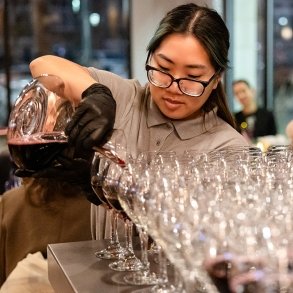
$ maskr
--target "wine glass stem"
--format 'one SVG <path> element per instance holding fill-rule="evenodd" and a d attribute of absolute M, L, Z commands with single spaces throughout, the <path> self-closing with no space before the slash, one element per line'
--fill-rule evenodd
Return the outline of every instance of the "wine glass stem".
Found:
<path fill-rule="evenodd" d="M 145 229 L 141 228 L 139 230 L 139 235 L 141 247 L 141 259 L 143 267 L 142 271 L 148 271 L 150 266 L 148 258 L 148 242 L 149 236 Z"/>
<path fill-rule="evenodd" d="M 159 245 L 159 279 L 161 284 L 169 283 L 168 282 L 167 265 L 167 263 L 168 261 L 162 248 Z"/>
<path fill-rule="evenodd" d="M 112 209 L 111 210 L 111 240 L 113 244 L 119 244 L 119 240 L 117 228 L 118 220 L 118 213 Z"/>
<path fill-rule="evenodd" d="M 133 223 L 128 219 L 126 219 L 125 222 L 125 240 L 126 244 L 125 244 L 127 252 L 133 253 L 133 246 L 132 239 Z"/>

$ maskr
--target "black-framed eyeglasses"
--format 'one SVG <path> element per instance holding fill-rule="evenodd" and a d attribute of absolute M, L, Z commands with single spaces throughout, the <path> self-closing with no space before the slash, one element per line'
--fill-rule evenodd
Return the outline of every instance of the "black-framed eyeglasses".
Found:
<path fill-rule="evenodd" d="M 173 84 L 171 83 L 176 82 L 181 92 L 189 96 L 196 97 L 198 97 L 202 95 L 205 89 L 215 77 L 219 72 L 219 70 L 213 74 L 213 75 L 208 81 L 204 81 L 196 80 L 189 78 L 179 78 L 175 79 L 172 75 L 157 68 L 151 66 L 147 64 L 146 67 L 147 75 L 149 82 L 155 86 L 162 88 L 168 88 Z"/>

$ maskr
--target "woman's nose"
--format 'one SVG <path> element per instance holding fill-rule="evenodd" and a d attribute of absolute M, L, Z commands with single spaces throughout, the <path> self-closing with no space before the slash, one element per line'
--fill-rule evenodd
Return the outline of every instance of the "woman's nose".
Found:
<path fill-rule="evenodd" d="M 173 81 L 169 88 L 166 89 L 169 90 L 171 92 L 178 94 L 183 94 L 180 89 L 179 86 L 179 85 L 177 81 Z"/>

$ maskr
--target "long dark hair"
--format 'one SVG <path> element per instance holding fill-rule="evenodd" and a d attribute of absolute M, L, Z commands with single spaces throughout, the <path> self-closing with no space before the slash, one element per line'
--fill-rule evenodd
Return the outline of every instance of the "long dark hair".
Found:
<path fill-rule="evenodd" d="M 229 32 L 221 16 L 214 10 L 207 7 L 197 5 L 193 3 L 178 6 L 171 10 L 166 15 L 161 21 L 147 48 L 148 54 L 146 63 L 148 61 L 150 56 L 160 45 L 163 40 L 169 35 L 173 33 L 188 33 L 193 35 L 201 44 L 206 50 L 212 65 L 220 73 L 224 72 L 228 67 L 228 53 L 230 44 L 229 39 Z M 211 95 L 201 109 L 206 113 L 217 107 L 217 115 L 235 128 L 235 121 L 229 109 L 225 92 L 221 80 L 216 89 L 212 91 Z"/>
<path fill-rule="evenodd" d="M 27 202 L 31 205 L 35 207 L 45 207 L 49 210 L 54 211 L 59 209 L 58 204 L 61 204 L 58 202 L 58 198 L 73 198 L 79 196 L 84 196 L 81 189 L 78 185 L 74 185 L 67 182 L 56 180 L 51 179 L 53 178 L 23 178 L 23 183 L 25 190 L 25 198 Z"/>

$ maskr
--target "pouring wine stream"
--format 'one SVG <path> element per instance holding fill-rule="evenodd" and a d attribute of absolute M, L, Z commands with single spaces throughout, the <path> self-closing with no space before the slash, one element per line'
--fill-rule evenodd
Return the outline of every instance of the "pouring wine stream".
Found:
<path fill-rule="evenodd" d="M 98 152 L 104 156 L 120 166 L 121 168 L 125 168 L 126 166 L 126 162 L 122 159 L 119 156 L 114 150 L 112 144 L 110 144 L 109 142 L 104 145 L 100 147 L 98 147 L 94 146 L 93 149 L 94 151 Z"/>

